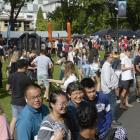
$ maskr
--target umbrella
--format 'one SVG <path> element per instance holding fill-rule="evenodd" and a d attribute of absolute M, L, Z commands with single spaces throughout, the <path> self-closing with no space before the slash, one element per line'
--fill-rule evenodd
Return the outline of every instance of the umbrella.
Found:
<path fill-rule="evenodd" d="M 137 33 L 134 31 L 130 29 L 119 29 L 117 32 L 117 29 L 103 29 L 105 30 L 101 30 L 94 33 L 93 36 L 97 35 L 102 36 L 107 35 L 111 35 L 113 37 L 117 37 L 118 34 L 119 38 L 121 36 L 125 36 L 130 37 L 137 36 Z M 139 34 L 140 36 L 140 32 L 139 30 Z"/>

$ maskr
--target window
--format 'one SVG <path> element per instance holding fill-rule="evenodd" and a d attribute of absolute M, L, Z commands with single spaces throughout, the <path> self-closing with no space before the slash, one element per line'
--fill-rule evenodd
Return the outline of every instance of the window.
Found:
<path fill-rule="evenodd" d="M 6 26 L 8 26 L 8 21 L 4 21 L 4 26 L 8 27 Z"/>
<path fill-rule="evenodd" d="M 31 15 L 27 15 L 27 19 L 28 18 L 30 19 L 34 17 Z"/>

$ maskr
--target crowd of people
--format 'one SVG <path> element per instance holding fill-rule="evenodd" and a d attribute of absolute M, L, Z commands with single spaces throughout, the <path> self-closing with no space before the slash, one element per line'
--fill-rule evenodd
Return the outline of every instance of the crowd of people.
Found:
<path fill-rule="evenodd" d="M 99 38 L 89 39 L 75 39 L 69 44 L 60 40 L 53 42 L 54 47 L 48 47 L 52 45 L 49 41 L 47 46 L 42 45 L 39 56 L 34 50 L 30 52 L 24 51 L 21 54 L 15 49 L 10 57 L 10 62 L 7 68 L 7 73 L 8 81 L 6 87 L 6 89 L 11 96 L 11 101 L 12 119 L 9 127 L 4 115 L 3 114 L 2 109 L 0 109 L 0 123 L 3 127 L 0 127 L 0 136 L 2 140 L 10 139 L 25 140 L 128 140 L 127 131 L 123 126 L 123 122 L 119 122 L 117 116 L 117 110 L 120 109 L 126 110 L 133 106 L 129 101 L 130 90 L 131 84 L 135 85 L 136 95 L 136 101 L 140 102 L 139 96 L 140 80 L 140 44 L 135 38 L 128 40 L 127 37 L 123 37 L 119 43 L 120 49 L 120 55 L 116 50 L 115 40 L 114 40 L 108 35 L 104 40 Z M 102 60 L 99 51 L 105 52 L 104 57 Z M 60 75 L 58 80 L 53 74 L 53 71 Z M 60 74 L 56 69 L 56 65 L 59 65 Z M 58 87 L 54 90 L 52 85 Z M 118 109 L 117 105 L 120 100 L 119 107 Z"/>

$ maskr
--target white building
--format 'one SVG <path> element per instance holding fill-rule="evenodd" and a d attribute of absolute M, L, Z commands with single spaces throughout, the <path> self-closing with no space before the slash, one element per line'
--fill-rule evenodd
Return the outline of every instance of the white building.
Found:
<path fill-rule="evenodd" d="M 37 13 L 39 9 L 39 7 L 41 7 L 43 11 L 44 18 L 46 19 L 47 17 L 48 12 L 51 12 L 55 10 L 57 8 L 55 7 L 61 6 L 60 1 L 61 0 L 33 0 L 35 1 L 26 3 L 24 7 L 22 8 L 20 13 L 17 19 L 16 27 L 15 30 L 20 31 L 35 30 L 36 26 Z M 0 0 L 0 10 L 1 8 L 0 17 L 0 31 L 7 31 L 8 26 L 8 22 L 10 13 L 10 4 L 8 3 L 6 4 L 2 1 L 4 0 Z"/>
<path fill-rule="evenodd" d="M 62 0 L 47 0 L 47 3 L 44 3 L 43 6 L 43 10 L 46 14 L 53 11 L 59 6 L 61 6 L 61 2 L 60 1 Z"/>

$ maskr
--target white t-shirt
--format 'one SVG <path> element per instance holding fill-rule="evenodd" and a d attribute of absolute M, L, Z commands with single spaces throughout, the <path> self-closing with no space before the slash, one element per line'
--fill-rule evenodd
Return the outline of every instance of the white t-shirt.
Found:
<path fill-rule="evenodd" d="M 70 61 L 74 63 L 74 52 L 72 51 L 68 53 L 68 59 L 67 57 L 68 61 Z"/>
<path fill-rule="evenodd" d="M 48 75 L 49 64 L 50 66 L 52 63 L 51 59 L 48 57 L 44 55 L 42 55 L 37 57 L 33 60 L 37 66 L 37 73 L 38 77 L 40 75 Z"/>
<path fill-rule="evenodd" d="M 122 71 L 121 78 L 121 80 L 126 81 L 124 80 L 129 80 L 133 79 L 133 74 L 132 70 L 125 70 L 127 71 Z M 132 67 L 132 61 L 129 57 L 128 59 L 128 56 L 125 56 L 121 61 L 121 65 L 124 65 L 126 67 L 124 68 L 131 67 Z"/>
<path fill-rule="evenodd" d="M 67 86 L 72 82 L 74 82 L 78 80 L 76 76 L 73 74 L 72 74 L 66 79 L 64 79 L 64 83 L 62 88 L 64 92 L 66 92 Z"/>

